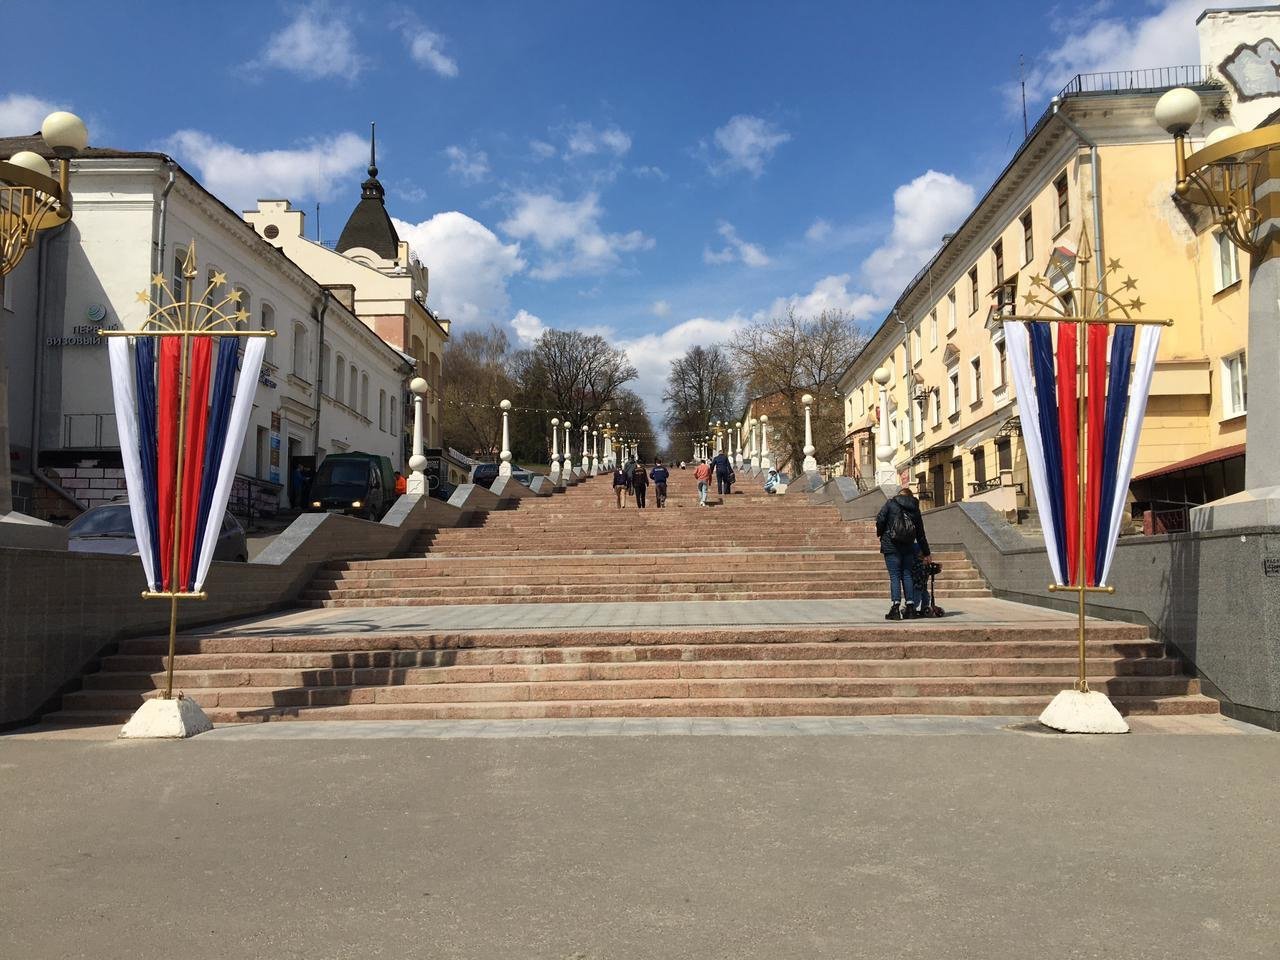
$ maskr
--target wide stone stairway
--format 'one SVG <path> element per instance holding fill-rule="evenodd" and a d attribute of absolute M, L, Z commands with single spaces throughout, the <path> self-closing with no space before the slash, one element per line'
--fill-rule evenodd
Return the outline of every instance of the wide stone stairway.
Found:
<path fill-rule="evenodd" d="M 808 504 L 806 497 L 765 497 L 749 481 L 722 502 L 700 509 L 690 472 L 676 472 L 666 509 L 616 509 L 607 476 L 585 482 L 551 498 L 525 498 L 516 509 L 488 513 L 470 527 L 430 531 L 408 558 L 333 564 L 321 570 L 303 597 L 312 609 L 179 636 L 174 684 L 219 723 L 289 719 L 474 719 L 668 716 L 1035 715 L 1075 676 L 1075 620 L 1065 614 L 996 600 L 964 553 L 939 549 L 938 599 L 950 615 L 940 619 L 886 623 L 885 575 L 871 524 L 843 522 L 833 507 Z M 1124 714 L 1217 713 L 1217 702 L 1200 694 L 1197 681 L 1140 626 L 1091 621 L 1088 652 L 1090 685 L 1109 694 Z M 165 638 L 124 640 L 52 719 L 73 722 L 120 722 L 163 685 Z"/>

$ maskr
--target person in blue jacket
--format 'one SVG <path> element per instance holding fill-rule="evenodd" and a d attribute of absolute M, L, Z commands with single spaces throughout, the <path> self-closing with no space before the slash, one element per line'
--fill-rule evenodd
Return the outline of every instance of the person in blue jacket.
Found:
<path fill-rule="evenodd" d="M 669 476 L 669 472 L 659 459 L 650 473 L 650 477 L 654 484 L 655 504 L 657 508 L 663 508 L 667 497 L 667 484 Z"/>

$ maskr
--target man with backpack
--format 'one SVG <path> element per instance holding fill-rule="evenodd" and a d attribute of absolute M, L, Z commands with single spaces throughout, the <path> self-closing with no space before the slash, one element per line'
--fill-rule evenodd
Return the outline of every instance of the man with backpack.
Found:
<path fill-rule="evenodd" d="M 631 486 L 635 499 L 636 508 L 642 509 L 646 508 L 646 495 L 649 482 L 648 476 L 642 461 L 638 461 L 634 464 L 631 479 Z"/>
<path fill-rule="evenodd" d="M 915 548 L 918 542 L 925 564 L 932 561 L 918 500 L 913 495 L 909 487 L 903 486 L 895 497 L 889 500 L 876 516 L 876 531 L 890 580 L 891 607 L 885 618 L 889 620 L 915 619 L 917 615 L 915 585 L 913 581 L 912 570 L 915 557 Z"/>
<path fill-rule="evenodd" d="M 669 476 L 669 472 L 659 459 L 650 473 L 650 477 L 654 483 L 655 501 L 656 508 L 663 508 L 667 497 L 667 484 Z"/>

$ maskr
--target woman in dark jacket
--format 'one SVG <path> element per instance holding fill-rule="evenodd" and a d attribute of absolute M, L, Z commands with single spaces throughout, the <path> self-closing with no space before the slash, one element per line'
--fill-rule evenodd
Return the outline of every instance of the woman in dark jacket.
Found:
<path fill-rule="evenodd" d="M 915 544 L 920 544 L 924 563 L 931 562 L 931 557 L 918 500 L 913 495 L 909 487 L 903 486 L 898 493 L 882 507 L 876 518 L 876 531 L 889 576 L 892 606 L 886 616 L 887 620 L 913 619 L 917 616 L 912 568 L 915 556 Z"/>

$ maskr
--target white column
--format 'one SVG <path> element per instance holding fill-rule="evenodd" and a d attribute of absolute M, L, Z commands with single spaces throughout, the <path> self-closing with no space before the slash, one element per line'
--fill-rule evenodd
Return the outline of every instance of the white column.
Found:
<path fill-rule="evenodd" d="M 761 442 L 760 463 L 761 469 L 767 471 L 772 468 L 772 462 L 769 456 L 768 449 L 768 416 L 763 413 L 759 419 L 761 430 Z"/>
<path fill-rule="evenodd" d="M 812 439 L 811 415 L 812 395 L 806 393 L 801 399 L 804 406 L 805 428 L 803 451 L 805 455 L 803 466 L 803 472 L 814 472 L 818 471 L 818 464 L 814 456 L 815 450 Z"/>
<path fill-rule="evenodd" d="M 573 469 L 573 463 L 571 449 L 571 423 L 566 419 L 564 422 L 564 444 L 563 473 L 566 478 L 572 475 Z"/>
<path fill-rule="evenodd" d="M 734 423 L 734 434 L 737 439 L 737 449 L 735 457 L 735 463 L 738 468 L 742 467 L 744 462 L 743 449 L 743 442 L 741 432 L 742 423 L 739 421 Z"/>
<path fill-rule="evenodd" d="M 412 454 L 409 461 L 410 474 L 406 482 L 406 493 L 424 495 L 428 494 L 426 479 L 423 470 L 427 462 L 423 454 L 423 410 L 424 396 L 429 386 L 425 379 L 418 377 L 410 381 L 409 388 L 414 396 L 414 418 L 412 442 Z"/>
<path fill-rule="evenodd" d="M 512 472 L 511 462 L 512 456 L 510 449 L 508 413 L 512 406 L 510 400 L 504 399 L 499 403 L 502 411 L 502 446 L 500 454 L 501 464 L 499 468 L 499 476 L 510 476 Z"/>
<path fill-rule="evenodd" d="M 598 430 L 592 430 L 592 443 L 591 447 L 592 451 L 592 459 L 590 469 L 590 475 L 594 477 L 598 475 L 600 471 L 599 447 Z"/>
<path fill-rule="evenodd" d="M 560 476 L 560 461 L 558 445 L 559 431 L 559 424 L 560 422 L 558 418 L 552 418 L 551 422 L 552 428 L 552 446 L 550 470 L 550 476 L 553 481 L 558 481 Z"/>
<path fill-rule="evenodd" d="M 590 459 L 588 447 L 588 442 L 589 426 L 585 423 L 582 428 L 583 437 L 582 446 L 582 454 L 581 467 L 584 473 L 590 471 Z"/>
<path fill-rule="evenodd" d="M 881 485 L 891 485 L 897 480 L 896 473 L 893 468 L 892 459 L 896 449 L 888 444 L 887 421 L 888 394 L 887 385 L 892 375 L 890 370 L 880 367 L 873 375 L 873 381 L 879 386 L 879 401 L 878 408 L 876 446 L 875 453 L 877 461 L 876 466 L 876 484 Z"/>
<path fill-rule="evenodd" d="M 748 458 L 750 466 L 755 467 L 759 465 L 758 458 L 759 452 L 757 436 L 757 427 L 758 421 L 753 417 L 748 420 L 748 431 L 749 443 Z"/>

